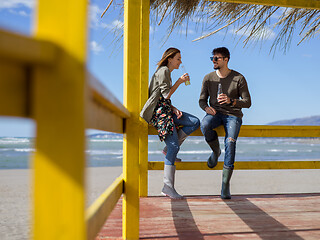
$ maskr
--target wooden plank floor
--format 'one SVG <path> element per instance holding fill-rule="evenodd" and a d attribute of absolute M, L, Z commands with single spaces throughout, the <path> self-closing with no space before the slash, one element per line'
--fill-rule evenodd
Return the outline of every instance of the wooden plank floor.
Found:
<path fill-rule="evenodd" d="M 312 194 L 259 195 L 241 195 L 235 196 L 230 200 L 221 200 L 219 196 L 191 196 L 181 200 L 171 200 L 165 197 L 149 197 L 140 199 L 140 239 L 226 239 L 240 239 L 244 240 L 259 239 L 299 240 L 304 239 L 320 240 L 320 193 L 314 193 Z M 122 239 L 121 235 L 122 228 L 121 211 L 121 206 L 122 200 L 120 199 L 117 205 L 99 234 L 95 240 L 110 239 Z"/>

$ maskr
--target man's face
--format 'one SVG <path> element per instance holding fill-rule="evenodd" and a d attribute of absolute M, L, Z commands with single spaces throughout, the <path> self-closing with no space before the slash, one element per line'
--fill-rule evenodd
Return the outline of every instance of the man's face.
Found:
<path fill-rule="evenodd" d="M 215 54 L 213 57 L 213 62 L 215 71 L 216 70 L 221 69 L 221 68 L 226 66 L 227 64 L 227 58 L 224 58 L 221 54 L 217 53 L 219 54 Z"/>

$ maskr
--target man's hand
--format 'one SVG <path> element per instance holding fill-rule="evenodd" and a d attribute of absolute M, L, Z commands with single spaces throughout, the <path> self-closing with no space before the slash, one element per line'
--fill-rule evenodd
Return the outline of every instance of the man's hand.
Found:
<path fill-rule="evenodd" d="M 182 116 L 183 115 L 181 111 L 174 107 L 172 109 L 173 112 L 177 117 L 179 120 Z"/>
<path fill-rule="evenodd" d="M 210 107 L 206 107 L 205 110 L 207 114 L 214 115 L 216 114 L 216 110 L 214 108 Z"/>
<path fill-rule="evenodd" d="M 219 95 L 217 99 L 218 99 L 218 103 L 221 104 L 230 104 L 230 99 L 227 95 L 222 93 L 222 94 Z"/>

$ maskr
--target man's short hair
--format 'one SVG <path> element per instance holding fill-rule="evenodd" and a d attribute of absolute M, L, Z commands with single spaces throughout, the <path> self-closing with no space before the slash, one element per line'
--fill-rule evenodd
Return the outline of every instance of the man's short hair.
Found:
<path fill-rule="evenodd" d="M 213 49 L 212 53 L 213 55 L 220 54 L 225 58 L 228 58 L 228 62 L 230 59 L 230 54 L 229 50 L 225 47 L 221 47 Z"/>

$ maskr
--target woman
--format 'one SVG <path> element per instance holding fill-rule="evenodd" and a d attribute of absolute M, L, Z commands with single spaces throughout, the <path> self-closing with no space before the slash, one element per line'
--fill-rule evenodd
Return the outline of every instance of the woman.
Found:
<path fill-rule="evenodd" d="M 180 199 L 184 196 L 179 195 L 174 188 L 175 166 L 176 157 L 180 147 L 179 147 L 186 138 L 189 135 L 199 127 L 200 123 L 198 118 L 190 114 L 182 112 L 173 106 L 172 107 L 170 98 L 180 85 L 191 80 L 186 72 L 172 86 L 171 73 L 174 69 L 179 69 L 180 64 L 182 63 L 180 50 L 173 48 L 169 48 L 164 53 L 161 59 L 158 63 L 158 67 L 151 80 L 149 86 L 149 97 L 141 112 L 140 116 L 157 129 L 160 140 L 165 142 L 166 146 L 164 150 L 165 155 L 164 178 L 164 186 L 162 190 L 162 194 L 174 199 Z M 178 129 L 176 128 L 182 125 L 182 128 Z"/>

